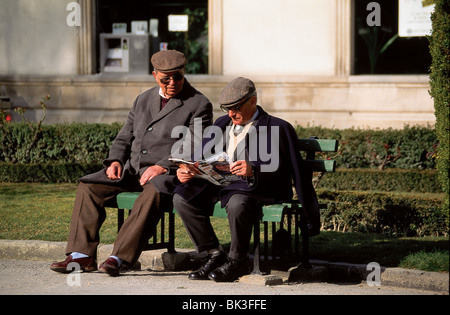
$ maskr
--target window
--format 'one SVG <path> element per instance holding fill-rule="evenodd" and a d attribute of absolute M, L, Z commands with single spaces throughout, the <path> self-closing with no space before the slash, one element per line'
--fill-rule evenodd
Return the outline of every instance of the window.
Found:
<path fill-rule="evenodd" d="M 399 2 L 391 0 L 379 0 L 375 1 L 363 0 L 354 0 L 354 18 L 353 37 L 354 41 L 353 54 L 353 74 L 428 74 L 431 63 L 431 58 L 428 39 L 424 36 L 418 37 L 398 37 L 399 9 Z M 367 5 L 371 2 L 375 2 L 380 5 L 381 13 L 381 26 L 368 26 L 366 21 L 367 17 L 372 11 L 367 9 Z"/>
<path fill-rule="evenodd" d="M 150 19 L 154 19 L 158 20 L 158 37 L 151 39 L 150 51 L 150 55 L 160 50 L 160 43 L 167 43 L 167 49 L 175 49 L 184 53 L 189 61 L 186 67 L 187 74 L 203 74 L 208 72 L 208 0 L 190 0 L 186 1 L 162 0 L 130 0 L 126 1 L 118 0 L 96 0 L 97 12 L 97 43 L 99 43 L 100 34 L 108 33 L 112 33 L 112 29 L 113 23 L 127 23 L 127 33 L 131 33 L 131 29 L 132 21 L 150 21 Z M 168 15 L 188 15 L 188 32 L 173 32 L 169 31 Z M 97 57 L 98 63 L 97 72 L 101 72 L 100 47 L 100 43 L 97 46 Z"/>

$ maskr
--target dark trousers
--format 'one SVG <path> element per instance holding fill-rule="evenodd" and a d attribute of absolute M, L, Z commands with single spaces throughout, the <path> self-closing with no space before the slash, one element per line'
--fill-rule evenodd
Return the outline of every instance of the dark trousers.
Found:
<path fill-rule="evenodd" d="M 226 209 L 228 217 L 231 235 L 231 240 L 229 256 L 230 259 L 244 259 L 248 257 L 253 224 L 260 216 L 261 212 L 261 206 L 255 197 L 243 194 L 233 194 L 226 205 Z M 214 205 L 209 202 L 200 206 L 189 203 L 179 195 L 175 194 L 173 200 L 174 206 L 181 218 L 191 239 L 196 247 L 196 251 L 200 252 L 219 247 L 219 242 L 210 221 L 211 210 Z"/>
<path fill-rule="evenodd" d="M 106 217 L 105 206 L 111 205 L 115 203 L 115 198 L 118 193 L 128 191 L 136 191 L 143 190 L 137 199 L 129 216 L 125 221 L 116 238 L 112 254 L 132 264 L 136 262 L 149 239 L 152 235 L 161 217 L 162 210 L 161 203 L 163 197 L 151 183 L 148 183 L 142 187 L 137 183 L 130 186 L 128 182 L 126 186 L 116 185 L 92 184 L 80 183 L 78 187 L 71 222 L 68 243 L 66 253 L 79 252 L 93 257 L 97 257 L 97 247 L 100 241 L 99 231 Z"/>

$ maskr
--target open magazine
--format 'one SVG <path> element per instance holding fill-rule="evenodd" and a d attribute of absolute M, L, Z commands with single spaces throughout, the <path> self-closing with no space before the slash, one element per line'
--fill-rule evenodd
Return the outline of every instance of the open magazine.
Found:
<path fill-rule="evenodd" d="M 197 174 L 196 177 L 202 178 L 207 180 L 216 185 L 226 186 L 233 182 L 242 180 L 241 176 L 233 175 L 230 170 L 231 159 L 229 157 L 225 152 L 221 152 L 210 157 L 204 160 L 193 162 L 195 161 L 187 161 L 183 159 L 172 157 L 168 160 L 177 165 L 184 164 L 194 165 L 198 170 L 200 174 Z"/>

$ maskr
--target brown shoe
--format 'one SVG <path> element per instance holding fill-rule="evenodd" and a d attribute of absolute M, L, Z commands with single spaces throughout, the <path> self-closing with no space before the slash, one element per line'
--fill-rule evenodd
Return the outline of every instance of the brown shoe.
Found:
<path fill-rule="evenodd" d="M 97 263 L 95 259 L 91 257 L 83 258 L 73 259 L 71 255 L 69 255 L 66 259 L 65 261 L 51 263 L 50 269 L 56 272 L 65 273 L 70 273 L 78 269 L 77 267 L 73 266 L 69 266 L 69 264 L 74 263 L 78 264 L 79 268 L 79 270 L 81 270 L 85 272 L 89 272 L 96 271 L 97 269 Z"/>
<path fill-rule="evenodd" d="M 117 260 L 111 257 L 108 258 L 108 259 L 99 266 L 99 271 L 104 272 L 108 274 L 113 277 L 115 277 L 119 276 L 120 270 L 119 264 L 118 264 Z"/>

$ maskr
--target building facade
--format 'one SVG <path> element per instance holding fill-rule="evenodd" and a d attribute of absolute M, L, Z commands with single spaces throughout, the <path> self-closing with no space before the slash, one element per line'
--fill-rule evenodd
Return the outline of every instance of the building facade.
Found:
<path fill-rule="evenodd" d="M 219 116 L 218 103 L 220 91 L 231 80 L 238 76 L 250 77 L 256 84 L 260 104 L 270 113 L 302 126 L 321 126 L 331 128 L 401 128 L 405 125 L 435 125 L 433 101 L 429 94 L 429 77 L 425 70 L 409 71 L 419 63 L 407 57 L 419 49 L 399 50 L 399 57 L 385 53 L 381 57 L 388 56 L 378 73 L 370 73 L 360 61 L 364 59 L 364 45 L 360 43 L 357 14 L 367 15 L 367 23 L 376 10 L 367 9 L 363 0 L 204 0 L 187 2 L 186 7 L 203 7 L 207 13 L 206 60 L 205 73 L 187 74 L 188 80 L 212 101 Z M 102 45 L 100 34 L 106 30 L 98 24 L 118 21 L 111 17 L 125 15 L 133 19 L 132 13 L 111 5 L 107 7 L 99 0 L 37 0 L 2 0 L 0 4 L 0 56 L 0 95 L 10 98 L 13 107 L 26 107 L 28 119 L 39 119 L 41 113 L 39 103 L 42 96 L 50 94 L 52 98 L 48 105 L 46 123 L 79 122 L 109 122 L 124 121 L 136 95 L 156 85 L 150 69 L 145 73 L 105 73 L 104 68 L 105 57 L 100 52 Z M 383 27 L 385 13 L 381 9 L 381 25 L 376 30 L 395 33 L 390 27 Z M 154 7 L 155 14 L 172 10 L 167 4 Z M 162 41 L 165 25 L 160 19 L 159 26 Z M 388 3 L 384 0 L 375 2 L 383 8 Z M 151 51 L 159 48 L 153 41 Z M 21 119 L 15 113 L 12 119 Z M 133 46 L 130 38 L 126 45 Z"/>

